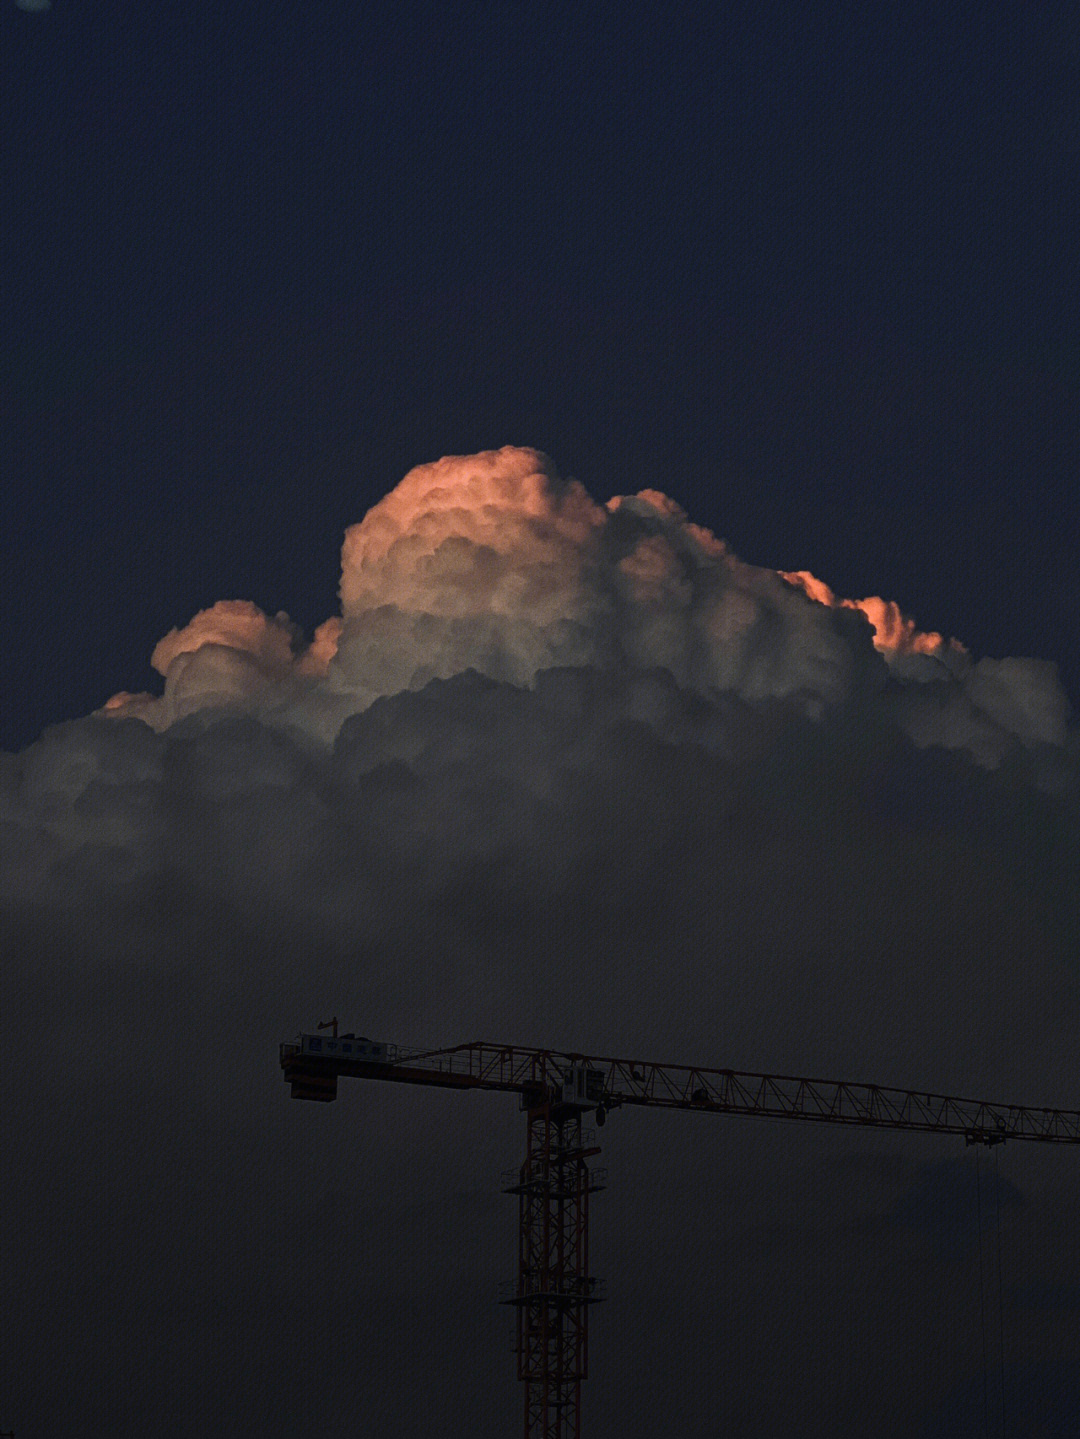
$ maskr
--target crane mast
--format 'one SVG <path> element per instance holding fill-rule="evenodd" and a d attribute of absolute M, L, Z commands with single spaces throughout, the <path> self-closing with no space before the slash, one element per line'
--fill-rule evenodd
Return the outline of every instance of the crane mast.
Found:
<path fill-rule="evenodd" d="M 601 1282 L 590 1272 L 588 1245 L 589 1195 L 603 1187 L 603 1171 L 590 1170 L 588 1161 L 601 1152 L 582 1120 L 590 1112 L 601 1126 L 610 1111 L 627 1105 L 961 1135 L 968 1144 L 996 1145 L 1011 1139 L 1051 1143 L 1080 1144 L 1080 1112 L 985 1102 L 880 1086 L 630 1060 L 478 1041 L 441 1049 L 407 1049 L 339 1033 L 333 1020 L 333 1036 L 307 1035 L 280 1047 L 280 1063 L 293 1097 L 317 1101 L 335 1100 L 339 1076 L 450 1088 L 517 1093 L 527 1118 L 526 1156 L 503 1190 L 519 1197 L 518 1275 L 504 1302 L 516 1308 L 517 1375 L 524 1384 L 524 1439 L 581 1439 L 581 1385 L 588 1372 L 588 1319 L 590 1307 L 603 1297 Z"/>

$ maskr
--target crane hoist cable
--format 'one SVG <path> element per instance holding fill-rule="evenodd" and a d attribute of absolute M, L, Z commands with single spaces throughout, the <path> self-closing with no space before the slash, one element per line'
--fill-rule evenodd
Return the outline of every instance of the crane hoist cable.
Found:
<path fill-rule="evenodd" d="M 989 1439 L 990 1430 L 989 1425 L 990 1404 L 989 1399 L 989 1367 L 984 1262 L 984 1243 L 981 1189 L 981 1156 L 977 1148 L 975 1157 L 977 1214 L 976 1240 L 978 1252 L 981 1353 L 981 1368 L 983 1403 L 983 1427 L 984 1439 Z"/>
<path fill-rule="evenodd" d="M 1003 1299 L 1003 1252 L 1001 1214 L 1003 1198 L 997 1153 L 995 1149 L 994 1158 L 995 1192 L 997 1199 L 995 1214 L 997 1273 L 999 1327 L 999 1363 L 1001 1414 L 1001 1432 L 1004 1437 L 1007 1433 L 1005 1343 L 1005 1323 Z"/>

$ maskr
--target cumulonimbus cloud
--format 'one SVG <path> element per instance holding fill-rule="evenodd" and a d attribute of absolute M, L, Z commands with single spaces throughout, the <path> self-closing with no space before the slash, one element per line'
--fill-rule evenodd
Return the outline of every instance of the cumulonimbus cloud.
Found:
<path fill-rule="evenodd" d="M 960 642 L 918 629 L 893 601 L 841 599 L 806 570 L 776 571 L 746 564 L 667 496 L 652 490 L 598 504 L 577 481 L 562 480 L 545 456 L 529 448 L 509 448 L 419 465 L 344 535 L 339 615 L 326 620 L 306 647 L 286 614 L 268 617 L 248 602 L 219 601 L 158 643 L 152 661 L 166 681 L 162 696 L 115 694 L 103 710 L 114 718 L 134 716 L 160 729 L 202 709 L 247 707 L 294 723 L 329 742 L 347 717 L 380 698 L 473 669 L 496 680 L 530 686 L 544 668 L 572 666 L 666 670 L 679 685 L 706 696 L 727 694 L 749 702 L 788 699 L 817 716 L 867 692 L 886 691 L 893 714 L 916 743 L 968 751 L 981 765 L 996 766 L 1013 745 L 1061 747 L 1065 742 L 1069 709 L 1052 664 L 1018 658 L 973 660 Z"/>

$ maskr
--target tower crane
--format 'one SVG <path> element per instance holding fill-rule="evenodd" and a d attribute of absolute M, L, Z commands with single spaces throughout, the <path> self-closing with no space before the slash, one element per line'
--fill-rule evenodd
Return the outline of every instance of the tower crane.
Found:
<path fill-rule="evenodd" d="M 524 1439 L 581 1439 L 581 1383 L 587 1376 L 588 1317 L 591 1306 L 603 1297 L 601 1283 L 590 1271 L 588 1247 L 589 1194 L 604 1187 L 602 1170 L 590 1170 L 588 1162 L 601 1151 L 583 1125 L 587 1113 L 601 1126 L 610 1111 L 626 1106 L 678 1109 L 704 1114 L 733 1114 L 962 1136 L 968 1144 L 992 1146 L 1011 1140 L 1080 1145 L 1080 1112 L 991 1103 L 870 1085 L 590 1056 L 572 1052 L 479 1042 L 438 1049 L 408 1049 L 338 1032 L 337 1020 L 321 1025 L 333 1035 L 306 1034 L 280 1047 L 280 1063 L 294 1099 L 334 1101 L 339 1077 L 365 1078 L 454 1089 L 515 1092 L 527 1117 L 526 1153 L 518 1171 L 510 1174 L 504 1192 L 519 1196 L 518 1277 L 504 1301 L 516 1309 L 517 1371 L 525 1386 Z"/>

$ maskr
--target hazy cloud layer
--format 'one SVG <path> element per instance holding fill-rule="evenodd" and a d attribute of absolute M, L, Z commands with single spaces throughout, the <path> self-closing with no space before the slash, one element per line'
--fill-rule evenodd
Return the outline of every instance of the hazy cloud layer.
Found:
<path fill-rule="evenodd" d="M 497 1281 L 514 1273 L 516 1207 L 498 1177 L 518 1161 L 524 1125 L 513 1101 L 344 1083 L 336 1106 L 291 1104 L 276 1067 L 278 1041 L 335 1013 L 368 1035 L 408 1044 L 490 1038 L 638 1057 L 840 1077 L 1077 1108 L 1077 745 L 1052 668 L 1035 660 L 981 659 L 912 625 L 882 601 L 839 602 L 810 581 L 744 565 L 657 492 L 600 506 L 530 450 L 422 465 L 345 535 L 340 615 L 307 646 L 289 621 L 236 601 L 216 603 L 157 645 L 163 695 L 120 698 L 107 713 L 55 728 L 0 767 L 7 1146 L 16 1176 L 5 1205 L 3 1390 L 16 1432 L 127 1436 L 506 1435 L 519 1414 L 507 1315 L 494 1304 Z M 612 1299 L 595 1314 L 589 1432 L 669 1439 L 953 1435 L 982 1411 L 982 1293 L 997 1357 L 996 1244 L 1001 1233 L 1006 1385 L 1034 1433 L 1058 1434 L 1077 1411 L 1080 1153 L 1013 1144 L 991 1158 L 947 1140 L 667 1114 L 614 1113 L 602 1136 L 611 1185 L 594 1203 L 595 1257 Z"/>

